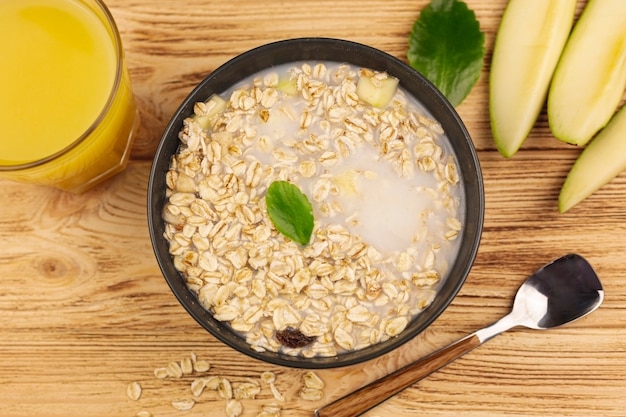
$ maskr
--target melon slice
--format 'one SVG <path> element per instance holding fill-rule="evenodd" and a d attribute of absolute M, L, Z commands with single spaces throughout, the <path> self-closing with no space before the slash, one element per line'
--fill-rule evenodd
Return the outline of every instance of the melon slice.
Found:
<path fill-rule="evenodd" d="M 566 142 L 577 145 L 585 145 L 612 117 L 622 98 L 626 84 L 626 0 L 589 0 L 568 41 L 555 71 L 548 95 L 548 119 L 551 131 L 558 138 Z"/>
<path fill-rule="evenodd" d="M 559 210 L 562 214 L 596 191 L 626 169 L 626 105 L 622 108 L 589 144 L 582 152 L 574 164 L 566 179 L 559 196 Z"/>
<path fill-rule="evenodd" d="M 511 0 L 505 9 L 496 38 L 490 72 L 489 89 L 489 107 L 492 133 L 498 150 L 504 157 L 511 157 L 517 152 L 527 137 L 543 107 L 553 73 L 572 28 L 577 0 Z"/>

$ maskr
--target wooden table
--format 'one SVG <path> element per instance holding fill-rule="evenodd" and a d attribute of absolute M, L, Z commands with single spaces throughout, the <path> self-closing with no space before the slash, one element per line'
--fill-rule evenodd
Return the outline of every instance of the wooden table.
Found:
<path fill-rule="evenodd" d="M 488 324 L 508 312 L 515 291 L 525 277 L 546 262 L 570 251 L 584 255 L 596 269 L 606 288 L 606 301 L 597 312 L 571 325 L 548 332 L 517 330 L 500 336 L 367 413 L 371 416 L 626 416 L 626 174 L 618 178 L 563 216 L 555 208 L 560 187 L 579 150 L 555 140 L 548 130 L 545 112 L 520 153 L 506 160 L 495 151 L 488 120 L 488 73 L 494 38 L 506 0 L 468 0 L 486 33 L 487 61 L 478 84 L 458 110 L 473 137 L 483 169 L 486 193 L 485 227 L 478 257 L 467 282 L 449 308 L 429 329 L 407 345 L 375 361 L 350 367 L 317 372 L 326 383 L 324 400 L 313 403 L 297 399 L 303 371 L 260 363 L 228 348 L 209 335 L 183 310 L 165 283 L 153 255 L 146 220 L 146 191 L 151 159 L 167 121 L 192 87 L 219 65 L 249 48 L 284 38 L 307 36 L 337 37 L 365 43 L 405 59 L 408 35 L 426 0 L 299 0 L 295 1 L 211 0 L 108 0 L 108 4 L 120 28 L 142 120 L 128 170 L 83 195 L 72 195 L 49 188 L 0 181 L 0 278 L 0 416 L 132 416 L 144 409 L 156 416 L 223 416 L 225 401 L 205 392 L 191 411 L 180 412 L 170 406 L 173 399 L 191 397 L 189 385 L 194 376 L 163 380 L 154 378 L 153 369 L 195 354 L 213 364 L 207 375 L 222 375 L 237 383 L 269 369 L 277 375 L 276 387 L 286 396 L 281 416 L 310 416 L 316 407 L 437 348 Z M 245 416 L 255 416 L 273 398 L 266 388 L 255 401 L 245 401 Z M 140 401 L 132 401 L 126 397 L 126 386 L 136 380 L 144 387 Z"/>

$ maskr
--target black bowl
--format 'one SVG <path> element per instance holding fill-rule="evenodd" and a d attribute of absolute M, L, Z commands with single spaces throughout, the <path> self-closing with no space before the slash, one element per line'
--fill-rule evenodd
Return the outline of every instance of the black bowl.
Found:
<path fill-rule="evenodd" d="M 460 117 L 442 94 L 424 77 L 409 66 L 392 56 L 374 48 L 348 41 L 324 38 L 302 38 L 275 42 L 251 50 L 232 59 L 208 75 L 188 96 L 173 116 L 164 133 L 155 155 L 150 175 L 148 193 L 148 211 L 149 229 L 154 251 L 162 273 L 178 300 L 197 322 L 216 338 L 235 349 L 257 359 L 275 364 L 300 368 L 329 368 L 350 365 L 369 360 L 389 352 L 410 340 L 429 326 L 445 309 L 457 294 L 469 273 L 477 252 L 482 231 L 484 210 L 484 195 L 482 175 L 476 152 L 471 139 Z M 256 352 L 226 324 L 218 321 L 199 303 L 195 294 L 189 290 L 181 273 L 176 270 L 168 250 L 168 241 L 163 237 L 165 226 L 162 214 L 166 199 L 166 173 L 169 168 L 171 156 L 176 153 L 179 146 L 178 134 L 182 127 L 183 120 L 193 114 L 194 103 L 205 100 L 214 93 L 221 93 L 244 78 L 270 67 L 297 61 L 333 61 L 387 72 L 400 80 L 401 86 L 418 99 L 442 126 L 451 142 L 459 167 L 459 173 L 465 192 L 465 215 L 459 254 L 449 268 L 447 276 L 431 305 L 413 319 L 402 333 L 384 342 L 359 350 L 328 357 L 307 358 L 271 352 Z"/>

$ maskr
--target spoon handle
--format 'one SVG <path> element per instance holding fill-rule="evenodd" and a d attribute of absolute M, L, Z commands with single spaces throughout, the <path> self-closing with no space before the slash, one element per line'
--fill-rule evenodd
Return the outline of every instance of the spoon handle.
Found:
<path fill-rule="evenodd" d="M 425 377 L 479 346 L 483 343 L 475 332 L 427 356 L 409 364 L 404 367 L 320 408 L 315 411 L 315 417 L 353 417 L 361 414 Z"/>

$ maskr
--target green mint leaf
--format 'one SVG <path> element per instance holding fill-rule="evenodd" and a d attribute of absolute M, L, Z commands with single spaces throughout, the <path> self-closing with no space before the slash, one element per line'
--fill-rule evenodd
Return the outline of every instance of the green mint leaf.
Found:
<path fill-rule="evenodd" d="M 312 207 L 306 195 L 302 193 L 298 187 L 286 181 L 275 181 L 269 186 L 266 196 L 266 201 L 267 211 L 272 222 L 278 231 L 288 238 L 303 246 L 308 245 L 313 230 L 314 222 Z"/>
<path fill-rule="evenodd" d="M 463 101 L 477 81 L 480 75 L 484 60 L 485 48 L 485 35 L 480 29 L 480 25 L 476 18 L 474 13 L 463 1 L 455 0 L 432 0 L 430 4 L 422 10 L 419 17 L 415 22 L 409 40 L 409 48 L 407 56 L 410 65 L 433 83 L 446 97 L 451 104 L 456 107 Z"/>

